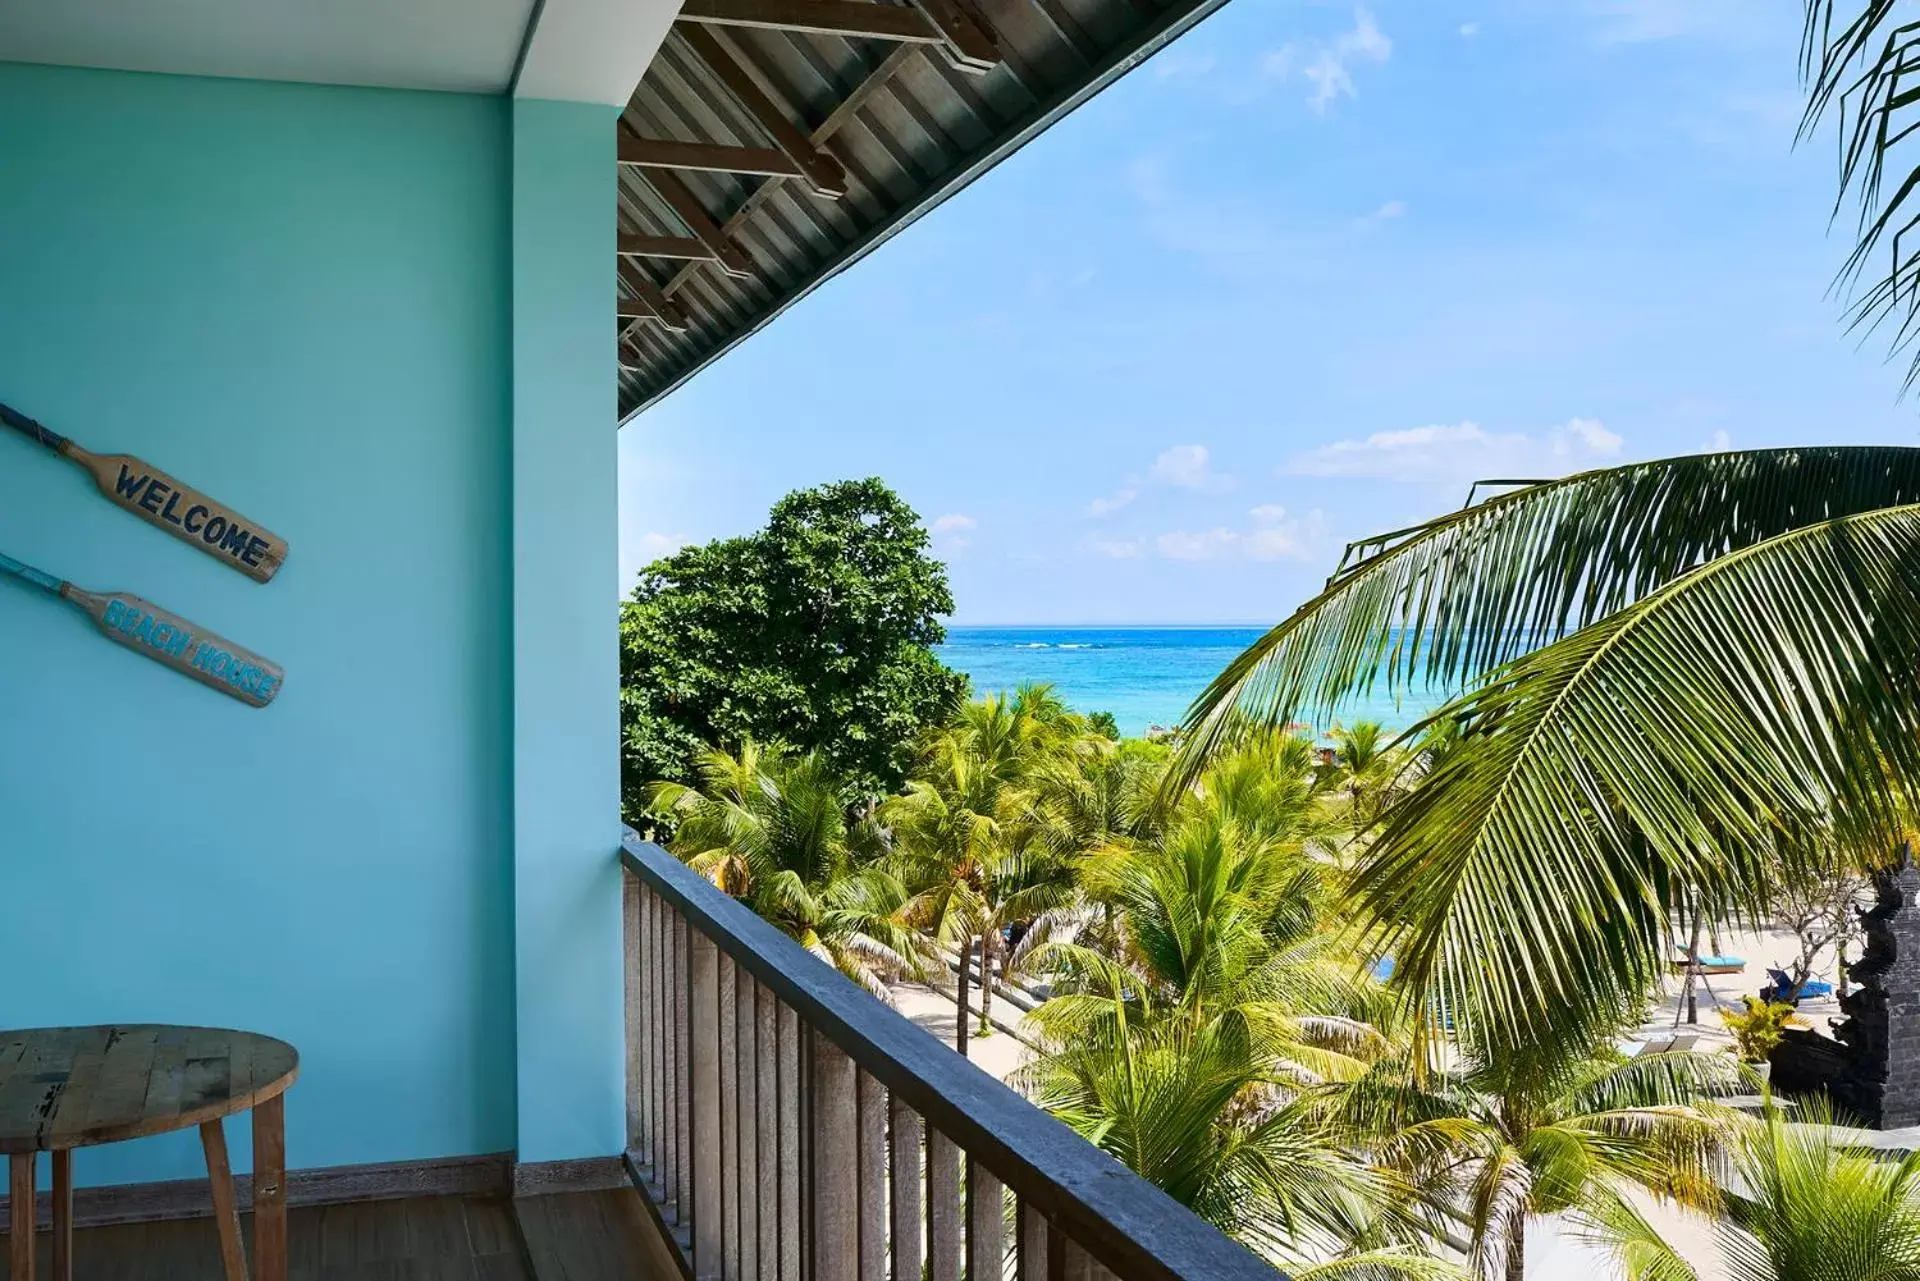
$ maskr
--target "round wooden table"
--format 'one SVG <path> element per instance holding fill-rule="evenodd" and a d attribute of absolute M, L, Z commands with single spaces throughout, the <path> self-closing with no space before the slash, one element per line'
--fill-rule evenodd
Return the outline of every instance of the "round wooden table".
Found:
<path fill-rule="evenodd" d="M 246 1110 L 253 1110 L 254 1281 L 286 1281 L 284 1094 L 298 1075 L 298 1055 L 291 1045 L 262 1035 L 225 1029 L 156 1025 L 106 1025 L 0 1031 L 0 1152 L 10 1157 L 10 1262 L 13 1281 L 34 1277 L 35 1163 L 40 1150 L 52 1153 L 53 1185 L 52 1261 L 54 1281 L 70 1281 L 72 1274 L 72 1149 L 199 1126 L 205 1155 L 226 1281 L 247 1281 L 247 1269 L 222 1118 Z"/>

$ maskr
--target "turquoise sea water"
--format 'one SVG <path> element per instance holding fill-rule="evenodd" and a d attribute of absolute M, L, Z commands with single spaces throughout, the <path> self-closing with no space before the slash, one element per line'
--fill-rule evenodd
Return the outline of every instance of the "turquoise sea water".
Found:
<path fill-rule="evenodd" d="M 935 650 L 946 664 L 971 676 L 975 694 L 1010 689 L 1028 681 L 1051 683 L 1075 711 L 1112 711 L 1124 735 L 1141 735 L 1152 725 L 1174 726 L 1182 719 L 1190 703 L 1230 661 L 1263 633 L 1261 628 L 1208 627 L 1040 628 L 1040 627 L 949 627 L 948 642 Z M 1410 695 L 1397 702 L 1379 693 L 1338 709 L 1342 723 L 1374 719 L 1393 729 L 1410 725 L 1442 702 L 1438 695 Z"/>

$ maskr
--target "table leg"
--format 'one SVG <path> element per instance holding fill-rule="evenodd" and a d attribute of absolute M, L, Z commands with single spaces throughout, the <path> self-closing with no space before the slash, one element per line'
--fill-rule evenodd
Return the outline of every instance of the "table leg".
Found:
<path fill-rule="evenodd" d="M 37 1153 L 10 1155 L 10 1276 L 13 1281 L 34 1281 L 35 1181 Z"/>
<path fill-rule="evenodd" d="M 200 1129 L 208 1173 L 223 1270 L 225 1281 L 247 1281 L 248 1275 L 238 1216 L 237 1201 L 222 1120 L 217 1118 L 201 1124 Z"/>
<path fill-rule="evenodd" d="M 52 1281 L 72 1281 L 73 1273 L 72 1251 L 73 1237 L 73 1181 L 71 1148 L 51 1152 L 52 1172 Z"/>
<path fill-rule="evenodd" d="M 255 1281 L 287 1281 L 287 1231 L 285 1184 L 284 1095 L 278 1095 L 255 1106 L 252 1115 L 254 1155 L 253 1167 L 254 1271 Z"/>

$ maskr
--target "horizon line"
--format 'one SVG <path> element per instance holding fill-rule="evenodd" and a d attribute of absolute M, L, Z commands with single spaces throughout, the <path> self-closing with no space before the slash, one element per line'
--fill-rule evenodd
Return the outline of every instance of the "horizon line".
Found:
<path fill-rule="evenodd" d="M 971 628 L 1079 630 L 1202 629 L 1270 629 L 1274 622 L 1259 620 L 1143 621 L 1113 622 L 1109 621 L 1043 622 L 1010 622 L 1002 621 L 982 622 L 953 619 L 944 624 L 950 628 Z"/>

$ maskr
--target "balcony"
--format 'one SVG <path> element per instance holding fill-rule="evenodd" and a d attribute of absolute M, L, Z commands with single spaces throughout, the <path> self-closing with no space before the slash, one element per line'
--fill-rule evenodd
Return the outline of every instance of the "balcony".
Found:
<path fill-rule="evenodd" d="M 629 1094 L 627 1167 L 688 1278 L 865 1281 L 1001 1276 L 1030 1281 L 1275 1281 L 1276 1271 L 1060 1123 L 850 982 L 665 852 L 629 834 L 623 846 Z"/>

